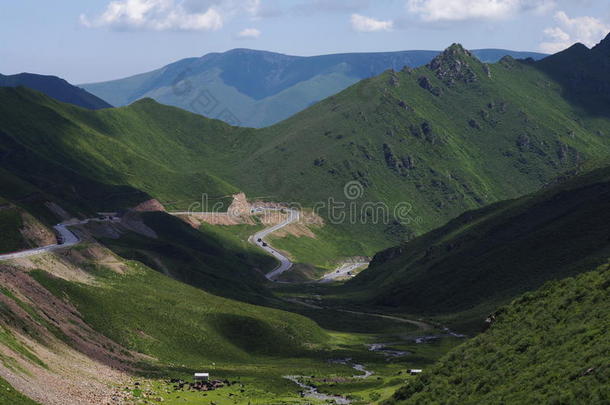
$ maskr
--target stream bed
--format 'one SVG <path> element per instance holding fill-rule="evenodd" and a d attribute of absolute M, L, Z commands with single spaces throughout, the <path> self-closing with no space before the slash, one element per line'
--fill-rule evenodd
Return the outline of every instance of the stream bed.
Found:
<path fill-rule="evenodd" d="M 350 400 L 342 396 L 336 395 L 331 395 L 320 393 L 316 387 L 305 383 L 302 380 L 308 377 L 300 376 L 284 376 L 284 378 L 289 380 L 298 385 L 302 389 L 301 393 L 302 397 L 310 398 L 325 401 L 333 401 L 335 404 L 342 405 L 352 404 Z M 351 358 L 346 359 L 331 360 L 332 363 L 338 364 L 351 365 L 353 369 L 363 373 L 351 377 L 356 378 L 364 379 L 369 377 L 374 374 L 372 371 L 368 370 L 362 365 L 353 363 Z"/>

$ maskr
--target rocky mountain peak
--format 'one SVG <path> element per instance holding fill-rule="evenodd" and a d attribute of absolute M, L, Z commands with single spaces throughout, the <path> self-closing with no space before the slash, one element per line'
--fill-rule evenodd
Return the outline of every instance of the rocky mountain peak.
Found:
<path fill-rule="evenodd" d="M 471 65 L 477 61 L 469 50 L 464 49 L 462 45 L 455 43 L 448 48 L 432 60 L 427 66 L 431 70 L 435 73 L 437 77 L 447 84 L 452 85 L 458 82 L 463 82 L 468 83 L 477 81 L 477 76 Z"/>
<path fill-rule="evenodd" d="M 455 57 L 467 56 L 472 58 L 474 57 L 472 53 L 466 49 L 460 44 L 458 43 L 454 43 L 442 52 L 442 54 L 449 55 Z"/>

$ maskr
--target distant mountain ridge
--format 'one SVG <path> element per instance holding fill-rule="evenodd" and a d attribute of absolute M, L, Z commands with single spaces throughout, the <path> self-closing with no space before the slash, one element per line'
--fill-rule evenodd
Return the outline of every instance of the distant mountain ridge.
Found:
<path fill-rule="evenodd" d="M 234 125 L 260 127 L 272 125 L 308 107 L 314 103 L 337 93 L 360 80 L 375 76 L 388 69 L 401 70 L 404 66 L 419 67 L 429 62 L 440 52 L 423 50 L 369 53 L 349 53 L 304 57 L 247 49 L 235 49 L 222 53 L 211 53 L 198 58 L 187 58 L 153 71 L 117 80 L 99 83 L 83 84 L 82 87 L 117 106 L 127 105 L 139 99 L 149 97 L 161 103 L 179 107 L 212 118 L 217 118 Z M 520 52 L 498 49 L 483 49 L 472 51 L 482 62 L 495 62 L 507 55 L 517 58 L 540 59 L 547 55 L 530 52 Z"/>
<path fill-rule="evenodd" d="M 79 87 L 72 85 L 65 80 L 55 76 L 34 74 L 30 73 L 21 73 L 13 75 L 4 75 L 0 74 L 0 87 L 15 87 L 24 86 L 41 92 L 60 101 L 73 104 L 81 107 L 94 110 L 113 107 L 111 104 Z"/>

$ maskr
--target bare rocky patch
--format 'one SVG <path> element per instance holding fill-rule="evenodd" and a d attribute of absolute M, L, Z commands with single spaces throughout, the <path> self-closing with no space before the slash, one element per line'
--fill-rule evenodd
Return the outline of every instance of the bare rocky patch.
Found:
<path fill-rule="evenodd" d="M 56 243 L 56 238 L 54 233 L 28 213 L 22 212 L 21 214 L 23 223 L 23 227 L 20 232 L 24 238 L 30 243 L 32 247 L 37 247 L 50 245 Z"/>
<path fill-rule="evenodd" d="M 314 229 L 324 226 L 324 219 L 317 214 L 311 211 L 302 211 L 300 215 L 300 219 L 297 223 L 290 224 L 283 228 L 273 233 L 273 238 L 281 238 L 290 235 L 298 237 L 302 237 L 317 238 L 313 230 Z"/>
<path fill-rule="evenodd" d="M 139 204 L 133 208 L 134 211 L 143 212 L 164 212 L 166 211 L 164 207 L 158 200 L 154 199 L 150 199 Z"/>
<path fill-rule="evenodd" d="M 82 318 L 77 309 L 69 302 L 52 294 L 30 276 L 28 267 L 14 265 L 0 264 L 0 283 L 4 290 L 0 297 L 0 303 L 6 310 L 0 313 L 0 329 L 11 336 L 16 343 L 8 344 L 6 340 L 0 340 L 0 375 L 17 389 L 33 399 L 44 404 L 123 404 L 127 395 L 117 387 L 129 383 L 136 362 L 146 359 L 143 355 L 129 351 L 91 328 Z M 66 264 L 61 260 L 46 262 L 44 268 L 49 269 Z M 86 254 L 100 255 L 95 249 Z"/>

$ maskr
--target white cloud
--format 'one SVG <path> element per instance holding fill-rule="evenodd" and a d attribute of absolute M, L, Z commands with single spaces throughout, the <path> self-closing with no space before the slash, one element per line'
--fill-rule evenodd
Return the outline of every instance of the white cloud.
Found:
<path fill-rule="evenodd" d="M 594 46 L 610 32 L 610 25 L 597 18 L 587 16 L 571 18 L 563 11 L 560 11 L 555 14 L 554 18 L 558 26 L 548 28 L 543 31 L 548 40 L 540 45 L 540 49 L 544 52 L 551 53 L 556 53 L 569 47 L 575 43 L 580 42 L 590 47 Z"/>
<path fill-rule="evenodd" d="M 244 39 L 255 39 L 260 37 L 261 33 L 261 31 L 255 28 L 247 28 L 237 33 L 237 38 Z"/>
<path fill-rule="evenodd" d="M 507 18 L 519 13 L 527 11 L 540 13 L 547 12 L 554 8 L 556 4 L 556 0 L 407 0 L 407 10 L 412 13 L 417 14 L 422 20 L 430 22 L 443 21 L 459 21 L 475 19 L 502 19 Z"/>
<path fill-rule="evenodd" d="M 357 14 L 352 14 L 351 19 L 351 23 L 352 27 L 355 31 L 364 32 L 385 31 L 390 31 L 393 27 L 393 22 L 390 20 L 379 20 L 361 15 Z"/>
<path fill-rule="evenodd" d="M 261 0 L 114 0 L 109 3 L 102 14 L 91 19 L 85 15 L 80 16 L 80 23 L 88 27 L 109 27 L 121 29 L 137 29 L 161 31 L 166 30 L 217 30 L 223 27 L 225 18 L 240 12 L 247 13 L 254 17 L 258 12 Z"/>

